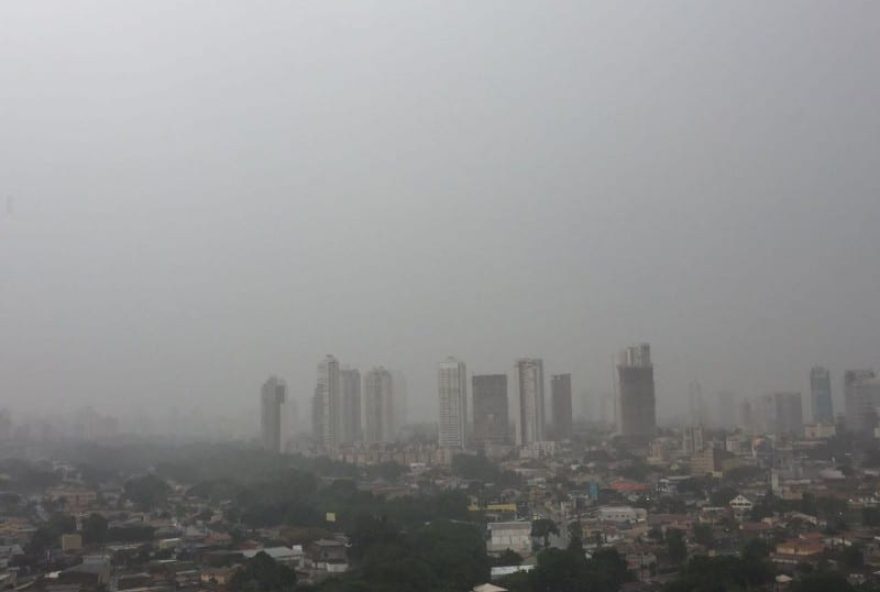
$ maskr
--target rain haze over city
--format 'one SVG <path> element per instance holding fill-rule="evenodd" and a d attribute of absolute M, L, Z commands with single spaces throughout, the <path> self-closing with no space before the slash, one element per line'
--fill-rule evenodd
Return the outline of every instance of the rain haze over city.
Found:
<path fill-rule="evenodd" d="M 210 468 L 189 446 L 213 446 L 245 465 L 303 471 L 320 479 L 310 495 L 319 495 L 337 469 L 379 498 L 467 491 L 467 512 L 477 512 L 493 567 L 509 568 L 499 554 L 513 550 L 536 569 L 528 584 L 490 579 L 513 592 L 566 589 L 542 581 L 540 550 L 576 548 L 588 572 L 602 560 L 581 549 L 593 520 L 651 525 L 649 517 L 686 512 L 611 486 L 622 478 L 694 508 L 723 506 L 731 521 L 784 510 L 765 501 L 795 495 L 787 485 L 829 470 L 848 480 L 880 466 L 880 263 L 880 4 L 866 1 L 699 2 L 527 1 L 44 1 L 0 3 L 0 449 L 0 460 L 62 463 L 88 484 L 79 461 L 113 471 L 91 484 L 128 483 L 142 472 L 180 495 L 197 484 L 159 469 L 169 457 Z M 352 517 L 317 502 L 306 510 L 268 504 L 260 510 L 246 505 L 217 532 L 232 537 L 229 549 L 305 545 L 290 571 L 309 590 L 348 590 L 373 568 Z M 739 553 L 742 541 L 684 531 L 680 549 L 641 560 L 614 542 L 629 566 L 615 586 L 668 584 L 698 552 Z M 3 583 L 44 592 L 93 592 L 43 586 L 45 574 L 74 569 L 29 539 L 3 541 L 22 544 L 29 563 Z M 347 566 L 308 556 L 315 541 L 254 532 L 283 526 L 325 529 L 320 539 L 343 547 Z M 802 585 L 780 533 L 771 572 L 739 586 Z M 499 547 L 491 513 L 512 505 L 500 524 L 527 524 L 523 550 Z M 534 506 L 536 481 L 589 485 L 589 521 L 574 490 L 554 490 L 550 506 Z M 57 505 L 20 506 L 48 541 L 75 533 L 52 529 Z M 126 489 L 114 510 L 165 512 L 167 499 L 146 503 Z M 686 473 L 717 479 L 673 495 L 663 482 Z M 489 580 L 488 563 L 449 586 L 465 590 Z M 844 533 L 843 526 L 807 505 L 787 507 Z M 115 568 L 100 590 L 140 589 Z M 507 488 L 474 489 L 473 478 L 489 475 Z M 853 566 L 849 584 L 871 585 L 872 575 Z M 863 500 L 868 493 L 854 487 L 827 496 Z M 714 452 L 734 457 L 741 481 L 724 481 L 733 466 Z M 210 528 L 205 516 L 173 527 Z M 94 505 L 112 529 L 120 517 Z M 399 516 L 400 537 L 418 536 Z M 320 588 L 330 573 L 343 588 Z M 233 573 L 250 573 L 246 554 Z M 241 487 L 262 481 L 244 471 Z M 250 591 L 241 580 L 223 592 Z M 15 495 L 53 495 L 24 487 Z M 822 558 L 847 564 L 826 547 Z M 220 575 L 201 579 L 223 589 Z M 872 564 L 867 541 L 861 566 Z"/>

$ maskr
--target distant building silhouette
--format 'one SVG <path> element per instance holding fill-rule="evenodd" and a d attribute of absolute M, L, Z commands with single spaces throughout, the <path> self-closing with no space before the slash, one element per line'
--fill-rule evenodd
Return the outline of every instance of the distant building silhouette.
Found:
<path fill-rule="evenodd" d="M 572 434 L 573 411 L 572 406 L 572 389 L 571 374 L 560 374 L 551 376 L 551 404 L 554 436 L 559 440 L 569 439 Z"/>
<path fill-rule="evenodd" d="M 313 435 L 317 444 L 326 449 L 334 449 L 340 444 L 340 434 L 342 429 L 340 391 L 340 373 L 338 360 L 333 355 L 328 355 L 318 364 L 318 371 L 317 382 L 313 402 Z"/>
<path fill-rule="evenodd" d="M 775 422 L 775 429 L 773 430 L 777 435 L 802 436 L 804 424 L 803 417 L 802 397 L 800 392 L 780 392 L 773 395 Z"/>
<path fill-rule="evenodd" d="M 649 344 L 641 344 L 627 348 L 620 353 L 617 368 L 619 399 L 618 409 L 619 432 L 623 437 L 643 440 L 653 437 L 656 431 L 656 407 L 654 377 Z"/>
<path fill-rule="evenodd" d="M 473 418 L 474 428 L 473 435 L 474 443 L 481 446 L 489 444 L 507 444 L 509 436 L 509 425 L 507 376 L 503 374 L 495 375 L 476 375 L 472 377 Z"/>
<path fill-rule="evenodd" d="M 545 425 L 544 410 L 545 406 L 543 364 L 541 359 L 524 358 L 516 361 L 515 370 L 519 409 L 516 436 L 516 444 L 521 446 L 544 440 L 544 433 Z"/>
<path fill-rule="evenodd" d="M 700 383 L 696 381 L 689 382 L 689 396 L 688 400 L 690 425 L 708 427 L 708 409 L 702 391 Z"/>
<path fill-rule="evenodd" d="M 812 421 L 816 423 L 823 423 L 832 424 L 834 419 L 830 372 L 826 368 L 819 366 L 814 366 L 811 370 L 810 374 L 811 396 L 811 407 Z"/>
<path fill-rule="evenodd" d="M 369 444 L 393 442 L 394 422 L 394 398 L 393 381 L 391 372 L 383 367 L 375 367 L 366 373 L 364 377 L 365 419 L 365 441 Z"/>
<path fill-rule="evenodd" d="M 263 385 L 261 389 L 261 435 L 262 447 L 266 450 L 278 453 L 282 452 L 282 407 L 286 399 L 287 388 L 284 381 L 272 375 Z"/>
<path fill-rule="evenodd" d="M 737 407 L 737 397 L 735 393 L 728 391 L 719 391 L 717 394 L 717 414 L 716 425 L 721 428 L 726 429 L 732 429 L 738 424 Z"/>
<path fill-rule="evenodd" d="M 738 407 L 737 426 L 744 431 L 751 433 L 755 431 L 754 410 L 753 402 L 748 399 L 744 399 L 740 403 Z"/>
<path fill-rule="evenodd" d="M 880 402 L 880 383 L 877 379 L 875 372 L 871 370 L 847 370 L 844 375 L 844 393 L 847 429 L 852 432 L 864 436 L 873 436 L 874 430 L 878 425 L 877 407 Z"/>
<path fill-rule="evenodd" d="M 392 369 L 391 371 L 393 390 L 393 408 L 394 420 L 392 426 L 392 438 L 396 437 L 400 429 L 404 427 L 408 420 L 408 394 L 406 377 L 401 371 Z"/>
<path fill-rule="evenodd" d="M 463 449 L 466 444 L 467 408 L 467 384 L 465 364 L 451 357 L 440 364 L 438 373 L 439 417 L 439 434 L 438 443 L 441 448 L 456 448 Z"/>
<path fill-rule="evenodd" d="M 361 377 L 358 369 L 342 368 L 339 372 L 341 403 L 341 422 L 342 426 L 340 438 L 340 443 L 349 444 L 359 442 L 363 439 L 362 418 Z"/>

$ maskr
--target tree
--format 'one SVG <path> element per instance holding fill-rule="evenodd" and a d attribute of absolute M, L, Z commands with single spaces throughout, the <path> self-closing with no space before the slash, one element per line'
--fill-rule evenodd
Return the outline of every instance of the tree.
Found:
<path fill-rule="evenodd" d="M 536 568 L 531 572 L 532 588 L 535 592 L 584 592 L 590 589 L 587 580 L 587 560 L 583 557 L 571 552 L 557 549 L 547 549 L 538 555 Z"/>
<path fill-rule="evenodd" d="M 58 545 L 61 535 L 76 532 L 76 521 L 74 517 L 63 513 L 55 513 L 50 516 L 47 523 L 37 528 L 31 537 L 31 539 L 24 549 L 27 555 L 34 557 L 38 557 L 44 555 L 46 550 L 50 549 Z"/>
<path fill-rule="evenodd" d="M 770 546 L 765 541 L 755 538 L 748 541 L 744 546 L 741 553 L 742 558 L 748 561 L 757 561 L 762 560 L 768 557 L 771 551 Z"/>
<path fill-rule="evenodd" d="M 795 581 L 790 592 L 855 592 L 856 589 L 850 584 L 843 575 L 831 572 L 821 572 L 810 574 Z"/>
<path fill-rule="evenodd" d="M 410 544 L 418 556 L 422 558 L 431 568 L 438 580 L 443 582 L 442 589 L 457 590 L 471 590 L 475 585 L 488 581 L 490 574 L 490 567 L 482 531 L 476 525 L 440 520 L 432 523 L 413 533 Z"/>
<path fill-rule="evenodd" d="M 523 557 L 511 549 L 507 549 L 492 561 L 493 566 L 517 566 L 521 564 L 523 560 Z"/>
<path fill-rule="evenodd" d="M 672 563 L 679 564 L 683 563 L 687 557 L 687 548 L 683 532 L 677 529 L 668 529 L 666 535 L 666 542 L 669 559 Z"/>
<path fill-rule="evenodd" d="M 763 559 L 754 564 L 749 565 L 750 560 L 729 556 L 710 557 L 699 555 L 692 558 L 682 569 L 677 578 L 664 587 L 664 592 L 726 592 L 732 590 L 740 590 L 761 589 L 772 580 L 772 571 L 766 570 L 767 566 Z"/>
<path fill-rule="evenodd" d="M 736 497 L 737 491 L 731 487 L 722 487 L 710 493 L 710 506 L 719 507 L 727 506 L 730 501 Z"/>
<path fill-rule="evenodd" d="M 583 533 L 581 525 L 578 521 L 569 522 L 568 529 L 569 539 L 568 550 L 582 553 L 584 552 L 583 541 Z"/>
<path fill-rule="evenodd" d="M 855 544 L 844 547 L 840 554 L 840 559 L 843 565 L 851 569 L 858 569 L 864 566 L 864 556 L 861 547 Z"/>
<path fill-rule="evenodd" d="M 343 592 L 396 592 L 400 590 L 418 590 L 434 592 L 471 589 L 475 585 L 488 580 L 490 571 L 482 532 L 476 525 L 438 520 L 407 533 L 399 532 L 391 525 L 373 517 L 360 517 L 352 537 L 352 554 L 356 559 L 353 570 L 337 580 L 322 587 L 322 591 Z"/>
<path fill-rule="evenodd" d="M 147 511 L 152 510 L 161 505 L 165 502 L 170 491 L 170 487 L 160 478 L 152 474 L 149 474 L 144 476 L 131 479 L 125 483 L 124 488 L 125 497 L 141 509 Z"/>
<path fill-rule="evenodd" d="M 350 535 L 350 543 L 349 554 L 354 561 L 359 561 L 363 559 L 368 549 L 374 546 L 393 546 L 402 544 L 402 538 L 399 529 L 385 517 L 378 517 L 367 514 L 361 514 L 355 520 L 354 527 Z"/>
<path fill-rule="evenodd" d="M 399 477 L 407 472 L 407 468 L 399 463 L 390 460 L 368 468 L 368 473 L 373 476 L 389 481 L 396 481 Z"/>
<path fill-rule="evenodd" d="M 86 544 L 102 544 L 106 541 L 108 530 L 108 521 L 101 515 L 96 513 L 92 513 L 83 521 L 82 528 L 83 539 Z"/>
<path fill-rule="evenodd" d="M 620 588 L 623 584 L 631 579 L 631 575 L 628 570 L 628 565 L 626 560 L 615 548 L 601 548 L 593 553 L 593 567 L 607 576 L 610 583 L 614 589 Z"/>
<path fill-rule="evenodd" d="M 293 592 L 296 585 L 296 575 L 294 570 L 277 562 L 264 552 L 260 552 L 245 563 L 244 567 L 235 573 L 230 582 L 230 589 L 235 592 Z"/>
<path fill-rule="evenodd" d="M 548 549 L 539 553 L 536 567 L 528 574 L 532 592 L 616 592 L 629 577 L 625 560 L 613 549 L 601 549 L 595 552 L 592 559 L 587 560 L 583 553 L 570 550 Z"/>
<path fill-rule="evenodd" d="M 705 524 L 697 524 L 693 526 L 694 536 L 694 540 L 699 544 L 711 549 L 715 542 L 713 528 L 709 525 Z"/>
<path fill-rule="evenodd" d="M 875 527 L 880 526 L 880 509 L 873 507 L 866 507 L 862 509 L 862 522 L 864 526 L 871 527 Z"/>
<path fill-rule="evenodd" d="M 537 538 L 543 538 L 543 546 L 545 549 L 549 547 L 549 537 L 553 534 L 558 535 L 559 531 L 557 525 L 551 519 L 540 518 L 542 519 L 535 520 L 532 524 L 531 536 Z"/>

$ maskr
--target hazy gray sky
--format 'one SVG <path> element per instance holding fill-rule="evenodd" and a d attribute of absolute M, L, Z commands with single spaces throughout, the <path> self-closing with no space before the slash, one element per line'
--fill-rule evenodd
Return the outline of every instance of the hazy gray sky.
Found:
<path fill-rule="evenodd" d="M 284 375 L 305 411 L 320 357 L 329 352 L 360 368 L 380 363 L 407 374 L 413 414 L 434 418 L 437 362 L 452 353 L 474 372 L 505 372 L 519 356 L 543 356 L 547 373 L 573 371 L 575 390 L 611 391 L 610 354 L 631 341 L 652 343 L 661 413 L 684 408 L 687 382 L 697 378 L 709 395 L 722 387 L 746 396 L 776 389 L 805 389 L 811 363 L 830 364 L 836 391 L 844 367 L 880 366 L 880 3 L 868 1 L 708 2 L 254 2 L 92 2 L 63 0 L 0 3 L 0 196 L 14 196 L 13 212 L 0 211 L 0 395 L 13 408 L 62 409 L 89 403 L 111 411 L 176 404 L 251 410 L 268 373 Z"/>

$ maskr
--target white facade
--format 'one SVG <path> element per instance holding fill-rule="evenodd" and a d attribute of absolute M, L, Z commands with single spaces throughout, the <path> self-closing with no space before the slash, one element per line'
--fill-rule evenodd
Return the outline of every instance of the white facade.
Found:
<path fill-rule="evenodd" d="M 737 518 L 741 518 L 751 512 L 751 511 L 754 506 L 753 502 L 744 496 L 739 494 L 730 501 L 728 505 L 733 511 Z"/>
<path fill-rule="evenodd" d="M 500 553 L 508 549 L 516 552 L 524 556 L 530 554 L 532 549 L 531 531 L 532 527 L 530 522 L 498 522 L 488 524 L 488 528 L 490 533 L 490 539 L 486 549 L 490 553 Z"/>
<path fill-rule="evenodd" d="M 451 357 L 439 365 L 438 375 L 439 415 L 439 438 L 438 443 L 441 448 L 455 448 L 464 449 L 466 442 L 467 410 L 467 385 L 466 368 L 464 363 Z"/>
<path fill-rule="evenodd" d="M 515 365 L 515 377 L 519 407 L 517 415 L 516 444 L 521 446 L 544 440 L 544 415 L 545 409 L 543 363 L 541 359 L 519 359 Z"/>
<path fill-rule="evenodd" d="M 637 508 L 626 506 L 605 506 L 598 509 L 597 517 L 600 521 L 620 523 L 628 523 L 632 524 L 647 521 L 647 511 L 642 508 Z"/>

